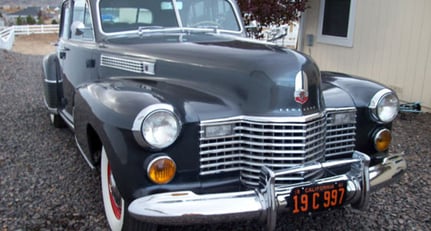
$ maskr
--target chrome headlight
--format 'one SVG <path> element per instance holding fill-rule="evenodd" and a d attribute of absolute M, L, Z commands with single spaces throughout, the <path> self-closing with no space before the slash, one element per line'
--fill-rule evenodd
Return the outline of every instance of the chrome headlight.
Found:
<path fill-rule="evenodd" d="M 399 101 L 395 93 L 388 89 L 384 89 L 377 92 L 373 97 L 370 103 L 369 107 L 371 114 L 372 118 L 377 122 L 382 123 L 388 123 L 394 120 L 398 113 L 399 109 Z"/>
<path fill-rule="evenodd" d="M 172 105 L 162 104 L 156 104 L 147 107 L 140 112 L 136 118 L 134 122 L 132 130 L 134 134 L 135 138 L 139 144 L 145 147 L 149 147 L 155 149 L 161 149 L 165 148 L 169 146 L 176 141 L 181 129 L 181 124 L 174 111 Z"/>

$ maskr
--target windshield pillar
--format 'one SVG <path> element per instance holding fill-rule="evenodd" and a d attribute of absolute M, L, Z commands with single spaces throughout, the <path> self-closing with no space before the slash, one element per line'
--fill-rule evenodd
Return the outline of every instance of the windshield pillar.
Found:
<path fill-rule="evenodd" d="M 176 0 L 172 0 L 173 6 L 175 11 L 176 19 L 177 17 L 178 26 L 181 28 L 183 28 L 183 25 L 181 17 L 179 11 L 177 4 L 177 1 Z"/>

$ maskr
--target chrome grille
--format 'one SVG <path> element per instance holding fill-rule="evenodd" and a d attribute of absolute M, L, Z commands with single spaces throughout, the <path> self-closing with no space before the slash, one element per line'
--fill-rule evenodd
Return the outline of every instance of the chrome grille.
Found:
<path fill-rule="evenodd" d="M 336 114 L 356 113 L 354 109 L 340 111 L 330 111 L 321 115 L 316 115 L 312 117 L 294 118 L 289 122 L 289 118 L 276 122 L 265 120 L 271 118 L 238 117 L 212 121 L 201 121 L 200 156 L 200 175 L 210 175 L 225 172 L 233 172 L 238 171 L 240 179 L 246 186 L 258 187 L 261 167 L 266 166 L 273 170 L 285 169 L 297 165 L 314 162 L 321 162 L 325 159 L 325 155 L 333 157 L 339 155 L 353 153 L 355 132 L 355 122 L 351 121 L 347 124 L 341 124 L 335 118 Z M 276 184 L 290 184 L 319 178 L 324 173 L 320 170 L 299 174 L 277 177 Z M 211 137 L 207 133 L 207 127 L 224 126 L 231 129 L 217 137 Z"/>
<path fill-rule="evenodd" d="M 327 128 L 325 154 L 326 158 L 330 158 L 333 159 L 337 158 L 346 157 L 350 155 L 354 152 L 355 145 L 356 127 L 356 110 L 349 110 L 329 111 L 328 113 Z M 335 121 L 335 116 L 342 115 L 345 117 L 349 117 L 350 123 L 346 122 L 340 123 Z"/>

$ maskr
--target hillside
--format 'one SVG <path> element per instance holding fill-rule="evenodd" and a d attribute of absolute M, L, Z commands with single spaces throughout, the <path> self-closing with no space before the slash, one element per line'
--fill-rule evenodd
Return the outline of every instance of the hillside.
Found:
<path fill-rule="evenodd" d="M 46 5 L 53 6 L 60 6 L 62 2 L 62 0 L 2 0 L 1 3 L 1 5 L 18 6 L 48 6 Z"/>

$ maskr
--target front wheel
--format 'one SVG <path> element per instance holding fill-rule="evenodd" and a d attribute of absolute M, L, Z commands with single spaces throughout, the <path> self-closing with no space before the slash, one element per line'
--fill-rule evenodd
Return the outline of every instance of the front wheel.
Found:
<path fill-rule="evenodd" d="M 141 222 L 140 222 L 130 217 L 127 211 L 127 204 L 121 195 L 117 187 L 106 152 L 105 148 L 103 146 L 101 154 L 101 182 L 102 192 L 105 214 L 109 225 L 112 231 L 129 230 L 136 230 L 145 231 L 156 230 L 158 226 Z"/>

